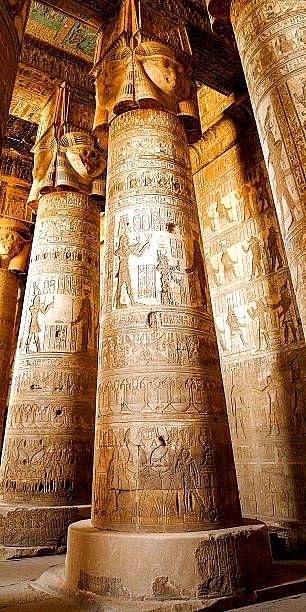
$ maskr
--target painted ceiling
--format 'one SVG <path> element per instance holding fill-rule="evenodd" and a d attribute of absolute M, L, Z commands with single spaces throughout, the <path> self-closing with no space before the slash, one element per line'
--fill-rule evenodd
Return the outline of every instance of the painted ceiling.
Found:
<path fill-rule="evenodd" d="M 33 1 L 31 5 L 29 17 L 26 30 L 26 33 L 66 52 L 87 60 L 92 62 L 96 40 L 96 30 L 84 23 L 49 6 L 43 4 L 39 2 Z"/>

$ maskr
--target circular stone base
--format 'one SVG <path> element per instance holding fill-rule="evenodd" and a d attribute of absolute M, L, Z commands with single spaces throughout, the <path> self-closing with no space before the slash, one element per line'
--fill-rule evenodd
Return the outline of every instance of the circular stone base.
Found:
<path fill-rule="evenodd" d="M 91 521 L 81 521 L 70 526 L 68 532 L 68 544 L 64 588 L 72 594 L 83 592 L 94 594 L 98 597 L 132 601 L 144 601 L 187 600 L 198 598 L 234 596 L 249 592 L 263 585 L 269 577 L 272 569 L 272 561 L 267 530 L 264 524 L 256 522 L 240 526 L 217 530 L 182 533 L 133 533 L 105 531 L 92 527 Z"/>

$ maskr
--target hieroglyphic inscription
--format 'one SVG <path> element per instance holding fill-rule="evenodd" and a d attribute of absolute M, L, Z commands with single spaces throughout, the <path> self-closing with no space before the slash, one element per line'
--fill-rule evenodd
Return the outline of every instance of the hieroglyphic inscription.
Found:
<path fill-rule="evenodd" d="M 303 32 L 305 25 L 305 9 L 303 0 L 275 0 L 271 2 L 252 0 L 246 4 L 243 0 L 233 0 L 231 7 L 231 18 L 248 86 L 275 201 L 277 213 L 284 241 L 300 314 L 305 331 L 305 244 L 305 138 L 304 134 L 305 120 L 305 38 Z"/>
<path fill-rule="evenodd" d="M 64 502 L 86 503 L 90 500 L 96 379 L 97 334 L 99 315 L 99 213 L 97 204 L 84 194 L 62 192 L 43 196 L 40 201 L 20 332 L 17 360 L 15 367 L 2 464 L 3 490 L 5 500 L 60 504 Z"/>
<path fill-rule="evenodd" d="M 199 529 L 202 525 L 219 526 L 239 521 L 239 509 L 214 328 L 204 267 L 199 226 L 184 131 L 176 117 L 166 111 L 148 110 L 129 111 L 113 121 L 110 128 L 107 207 L 106 214 L 103 312 L 99 361 L 98 400 L 96 431 L 93 520 L 96 526 L 127 529 L 157 526 L 164 529 Z"/>

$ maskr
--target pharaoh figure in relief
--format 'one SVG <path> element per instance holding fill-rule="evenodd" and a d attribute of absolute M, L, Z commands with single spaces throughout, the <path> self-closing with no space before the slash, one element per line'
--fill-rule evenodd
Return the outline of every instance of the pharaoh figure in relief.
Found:
<path fill-rule="evenodd" d="M 105 167 L 106 153 L 97 147 L 91 132 L 93 111 L 89 106 L 84 109 L 78 98 L 78 93 L 64 85 L 56 90 L 43 110 L 34 150 L 33 184 L 28 201 L 38 200 L 38 211 L 13 378 L 2 461 L 2 486 L 5 503 L 48 507 L 90 504 L 94 420 L 97 366 L 97 335 L 99 315 L 99 204 L 89 194 L 99 195 L 99 176 Z M 67 525 L 69 514 L 64 507 L 63 514 L 57 513 L 54 519 L 54 539 L 58 530 L 57 522 Z"/>
<path fill-rule="evenodd" d="M 141 586 L 141 598 L 152 597 L 152 583 L 157 585 L 158 577 L 170 575 L 164 566 L 171 555 L 162 553 L 170 541 L 163 532 L 174 532 L 179 541 L 183 533 L 211 529 L 211 541 L 218 529 L 237 526 L 237 540 L 244 540 L 236 480 L 214 327 L 187 143 L 194 142 L 200 133 L 197 104 L 190 66 L 190 48 L 185 28 L 168 21 L 161 23 L 159 16 L 144 3 L 137 3 L 140 14 L 135 9 L 134 2 L 125 2 L 114 21 L 107 28 L 96 55 L 97 99 L 94 134 L 103 139 L 109 124 L 104 280 L 100 340 L 93 493 L 92 527 L 82 526 L 70 530 L 66 578 L 71 587 L 78 574 L 77 589 L 94 590 L 103 584 L 106 559 L 112 572 L 112 543 L 119 547 L 118 558 L 124 557 L 126 567 L 141 562 L 142 546 L 153 545 L 152 533 L 160 534 L 157 565 L 149 562 L 147 575 Z M 218 561 L 226 566 L 224 581 L 220 580 L 219 593 L 226 594 L 245 588 L 245 576 L 238 550 L 233 573 L 222 552 Z M 116 573 L 131 598 L 138 596 L 137 575 L 130 571 L 128 576 L 116 566 Z M 177 589 L 178 597 L 195 595 L 197 587 L 181 575 Z M 89 528 L 93 539 L 86 559 L 76 552 Z M 96 554 L 95 539 L 106 535 L 103 557 Z M 264 544 L 262 550 L 263 566 L 269 567 L 269 554 Z M 241 570 L 243 586 L 238 586 L 237 577 Z M 122 532 L 129 532 L 128 546 Z M 201 575 L 199 564 L 193 576 Z M 209 594 L 215 594 L 215 586 L 211 586 Z M 196 566 L 194 553 L 190 566 Z"/>

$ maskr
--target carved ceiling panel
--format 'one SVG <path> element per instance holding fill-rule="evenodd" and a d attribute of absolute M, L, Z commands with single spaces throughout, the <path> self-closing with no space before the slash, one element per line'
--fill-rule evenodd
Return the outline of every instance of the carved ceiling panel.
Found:
<path fill-rule="evenodd" d="M 10 111 L 12 115 L 33 123 L 39 123 L 41 109 L 56 86 L 63 81 L 68 81 L 72 86 L 85 91 L 93 102 L 94 89 L 93 78 L 90 74 L 98 29 L 103 30 L 116 8 L 119 0 L 52 0 L 41 2 L 34 0 L 32 4 Z M 226 95 L 236 89 L 241 90 L 244 86 L 241 67 L 238 55 L 231 39 L 218 38 L 211 30 L 205 3 L 201 0 L 142 0 L 144 4 L 148 4 L 155 13 L 162 13 L 174 22 L 186 25 L 192 49 L 194 74 L 199 86 L 206 85 Z"/>
<path fill-rule="evenodd" d="M 32 1 L 26 31 L 28 34 L 59 48 L 69 53 L 90 61 L 93 59 L 94 52 L 96 41 L 96 28 L 89 27 L 88 25 L 79 21 L 75 18 L 54 9 L 39 2 Z"/>

